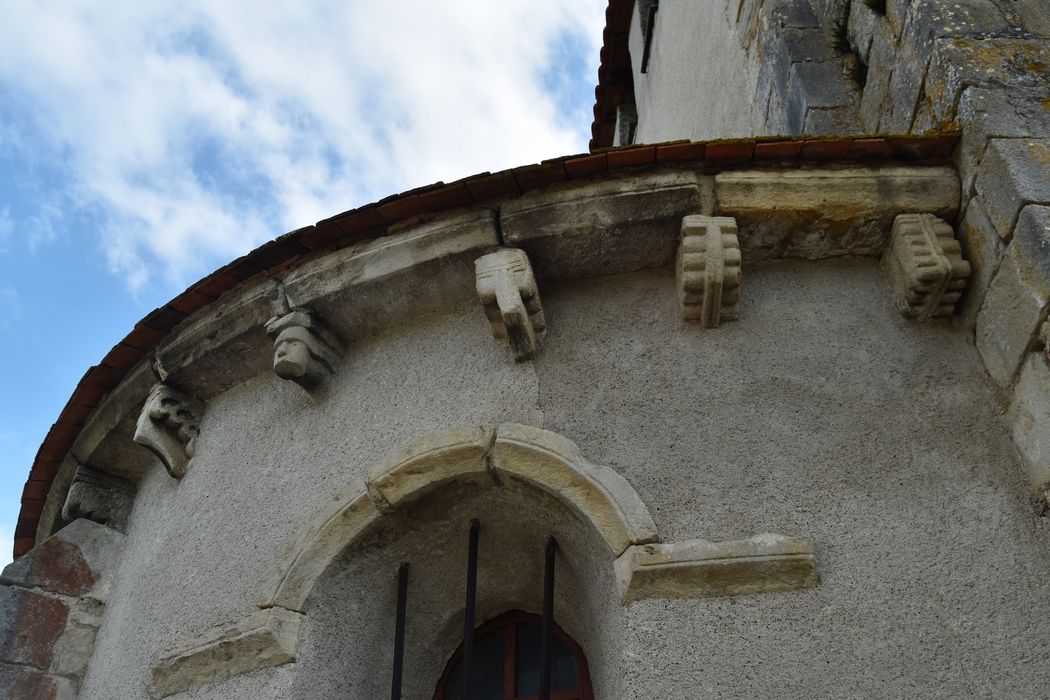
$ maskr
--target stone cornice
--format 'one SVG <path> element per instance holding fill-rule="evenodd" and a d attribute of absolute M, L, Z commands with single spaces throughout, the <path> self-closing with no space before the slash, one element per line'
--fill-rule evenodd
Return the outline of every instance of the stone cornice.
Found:
<path fill-rule="evenodd" d="M 164 367 L 171 385 L 205 400 L 245 379 L 244 372 L 272 371 L 272 343 L 265 336 L 265 323 L 272 314 L 272 279 L 282 279 L 291 300 L 321 313 L 337 333 L 367 332 L 382 309 L 384 325 L 392 325 L 410 315 L 435 311 L 442 298 L 421 296 L 417 304 L 394 306 L 383 298 L 410 269 L 428 265 L 444 271 L 431 281 L 456 299 L 474 296 L 473 274 L 457 275 L 435 262 L 449 257 L 469 262 L 505 243 L 495 222 L 505 202 L 521 199 L 515 207 L 536 217 L 546 210 L 555 218 L 585 201 L 617 195 L 622 181 L 627 197 L 647 197 L 643 179 L 660 173 L 689 172 L 696 180 L 697 200 L 679 205 L 693 210 L 673 213 L 727 213 L 741 218 L 741 246 L 746 250 L 751 230 L 759 252 L 751 258 L 879 253 L 864 246 L 838 250 L 834 241 L 844 230 L 826 231 L 831 242 L 819 251 L 780 249 L 762 233 L 769 214 L 747 204 L 741 212 L 696 212 L 696 208 L 719 207 L 718 197 L 728 198 L 757 185 L 779 191 L 776 184 L 749 181 L 756 169 L 799 173 L 794 183 L 825 173 L 825 182 L 872 165 L 889 166 L 867 182 L 913 177 L 945 186 L 919 194 L 927 203 L 904 203 L 914 181 L 888 200 L 881 194 L 861 208 L 858 217 L 837 220 L 840 227 L 860 225 L 882 230 L 884 218 L 905 212 L 928 212 L 952 220 L 958 205 L 958 179 L 943 166 L 956 146 L 957 135 L 933 137 L 871 137 L 820 139 L 770 139 L 664 143 L 569 156 L 496 173 L 484 173 L 449 184 L 441 183 L 405 192 L 285 234 L 212 273 L 145 318 L 84 376 L 39 449 L 24 491 L 14 544 L 14 556 L 24 555 L 57 517 L 74 471 L 129 414 L 137 415 L 155 377 L 146 358 L 156 357 Z M 557 229 L 543 236 L 509 243 L 535 254 L 541 281 L 558 252 Z M 337 286 L 354 280 L 354 307 L 345 305 L 345 291 L 328 284 L 333 275 Z M 601 270 L 579 265 L 562 269 L 567 274 L 602 274 Z M 674 247 L 657 251 L 652 264 L 673 260 Z M 862 174 L 849 185 L 851 192 L 867 177 Z M 674 233 L 656 243 L 676 244 Z M 789 187 L 782 194 L 788 201 L 797 196 Z M 776 211 L 791 213 L 780 200 Z M 579 188 L 580 198 L 567 191 Z M 620 271 L 631 268 L 621 260 Z"/>

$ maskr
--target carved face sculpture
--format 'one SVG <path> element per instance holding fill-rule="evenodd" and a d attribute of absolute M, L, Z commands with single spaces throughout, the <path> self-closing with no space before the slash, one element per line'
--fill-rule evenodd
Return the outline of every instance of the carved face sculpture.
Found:
<path fill-rule="evenodd" d="M 311 363 L 316 362 L 312 356 L 305 342 L 296 338 L 285 338 L 278 341 L 275 346 L 274 365 L 274 371 L 280 378 L 292 380 L 302 377 L 308 373 Z"/>

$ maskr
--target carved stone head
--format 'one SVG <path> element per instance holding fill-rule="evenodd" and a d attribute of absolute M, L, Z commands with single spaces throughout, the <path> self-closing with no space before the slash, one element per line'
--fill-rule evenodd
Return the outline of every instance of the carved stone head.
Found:
<path fill-rule="evenodd" d="M 326 332 L 313 315 L 303 310 L 296 310 L 271 319 L 266 326 L 266 330 L 274 339 L 274 371 L 280 378 L 296 382 L 308 390 L 316 389 L 331 372 L 338 356 L 338 344 L 330 334 Z"/>

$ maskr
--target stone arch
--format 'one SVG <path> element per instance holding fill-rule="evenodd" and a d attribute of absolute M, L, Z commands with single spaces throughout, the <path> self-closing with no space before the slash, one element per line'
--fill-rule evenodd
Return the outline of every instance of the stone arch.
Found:
<path fill-rule="evenodd" d="M 497 426 L 461 427 L 421 439 L 373 468 L 365 480 L 350 486 L 300 534 L 278 566 L 278 570 L 259 606 L 263 608 L 279 607 L 303 613 L 311 591 L 335 559 L 382 518 L 412 504 L 430 492 L 461 478 L 488 476 L 498 483 L 508 479 L 521 482 L 551 495 L 591 526 L 608 548 L 611 559 L 616 559 L 631 545 L 657 542 L 657 529 L 645 505 L 626 479 L 612 469 L 587 462 L 573 442 L 555 433 L 529 426 L 508 423 Z"/>

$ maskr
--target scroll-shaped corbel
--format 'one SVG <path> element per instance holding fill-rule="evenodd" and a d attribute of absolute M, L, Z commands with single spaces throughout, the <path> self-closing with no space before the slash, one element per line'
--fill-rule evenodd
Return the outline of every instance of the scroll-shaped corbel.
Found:
<path fill-rule="evenodd" d="M 535 357 L 539 341 L 546 329 L 546 325 L 536 281 L 526 253 L 520 249 L 502 249 L 475 260 L 476 288 L 496 339 L 509 341 L 515 360 L 521 362 Z"/>
<path fill-rule="evenodd" d="M 327 330 L 314 313 L 306 309 L 290 309 L 282 303 L 276 306 L 277 314 L 266 323 L 266 332 L 274 341 L 274 372 L 281 378 L 295 382 L 308 391 L 318 388 L 333 371 L 342 352 L 341 343 Z"/>
<path fill-rule="evenodd" d="M 147 447 L 160 459 L 171 476 L 180 480 L 185 474 L 188 463 L 193 456 L 195 445 L 204 411 L 204 402 L 159 382 L 152 388 L 137 422 L 134 441 Z"/>
<path fill-rule="evenodd" d="M 721 321 L 736 320 L 741 278 L 741 260 L 736 223 L 733 218 L 690 215 L 682 219 L 681 238 L 676 261 L 677 286 L 684 320 L 700 320 L 700 325 L 706 328 L 717 327 Z"/>
<path fill-rule="evenodd" d="M 882 259 L 882 268 L 892 287 L 895 304 L 904 316 L 921 320 L 951 316 L 965 288 L 971 272 L 970 264 L 962 258 L 960 243 L 955 238 L 952 226 L 932 214 L 902 214 L 895 217 L 889 245 Z"/>

